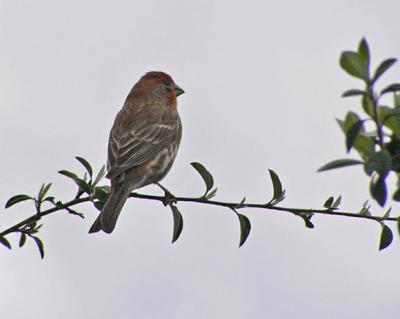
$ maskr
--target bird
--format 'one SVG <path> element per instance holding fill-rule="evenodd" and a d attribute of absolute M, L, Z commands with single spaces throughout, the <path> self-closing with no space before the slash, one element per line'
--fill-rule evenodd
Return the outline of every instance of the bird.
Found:
<path fill-rule="evenodd" d="M 106 233 L 112 233 L 115 228 L 120 213 L 127 199 L 132 191 L 151 184 L 158 184 L 169 172 L 176 157 L 182 136 L 182 126 L 177 107 L 177 97 L 186 92 L 176 84 L 169 74 L 159 71 L 152 71 L 143 75 L 131 90 L 116 117 L 110 133 L 108 142 L 107 177 L 110 181 L 111 185 L 108 197 L 99 215 L 90 229 L 88 233 L 94 233 L 102 230 Z"/>

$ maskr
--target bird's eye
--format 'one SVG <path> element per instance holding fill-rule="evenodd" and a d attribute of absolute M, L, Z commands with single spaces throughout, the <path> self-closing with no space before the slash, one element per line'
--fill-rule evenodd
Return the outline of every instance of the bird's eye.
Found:
<path fill-rule="evenodd" d="M 169 81 L 164 81 L 163 83 L 166 87 L 171 89 L 172 87 L 171 82 Z"/>

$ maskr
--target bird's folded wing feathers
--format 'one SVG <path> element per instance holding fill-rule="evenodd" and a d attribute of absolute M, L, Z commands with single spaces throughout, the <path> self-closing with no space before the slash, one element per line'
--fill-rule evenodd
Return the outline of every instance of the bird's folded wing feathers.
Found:
<path fill-rule="evenodd" d="M 135 166 L 140 165 L 156 157 L 156 156 L 171 140 L 176 134 L 177 125 L 155 124 L 145 128 L 141 128 L 120 134 L 113 132 L 111 133 L 109 141 L 108 158 L 108 177 L 112 178 L 129 169 Z"/>

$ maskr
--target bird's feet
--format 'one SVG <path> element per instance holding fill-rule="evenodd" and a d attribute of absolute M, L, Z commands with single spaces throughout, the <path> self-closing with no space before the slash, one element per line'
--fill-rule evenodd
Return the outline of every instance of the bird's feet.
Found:
<path fill-rule="evenodd" d="M 164 206 L 170 205 L 174 203 L 176 203 L 175 196 L 167 189 L 159 183 L 156 183 L 156 185 L 160 187 L 164 192 L 164 196 L 163 201 Z"/>

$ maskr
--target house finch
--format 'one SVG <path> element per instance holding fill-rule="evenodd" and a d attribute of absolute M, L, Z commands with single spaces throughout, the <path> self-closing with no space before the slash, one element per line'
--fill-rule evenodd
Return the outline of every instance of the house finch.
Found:
<path fill-rule="evenodd" d="M 101 230 L 110 234 L 114 229 L 119 215 L 130 193 L 134 190 L 153 183 L 158 183 L 169 171 L 175 159 L 181 139 L 182 129 L 180 118 L 177 111 L 177 96 L 185 93 L 173 80 L 168 74 L 161 72 L 148 72 L 134 86 L 130 92 L 121 110 L 117 115 L 110 133 L 108 147 L 107 176 L 111 181 L 111 189 L 107 200 L 100 214 L 90 229 L 89 233 L 97 232 Z"/>

